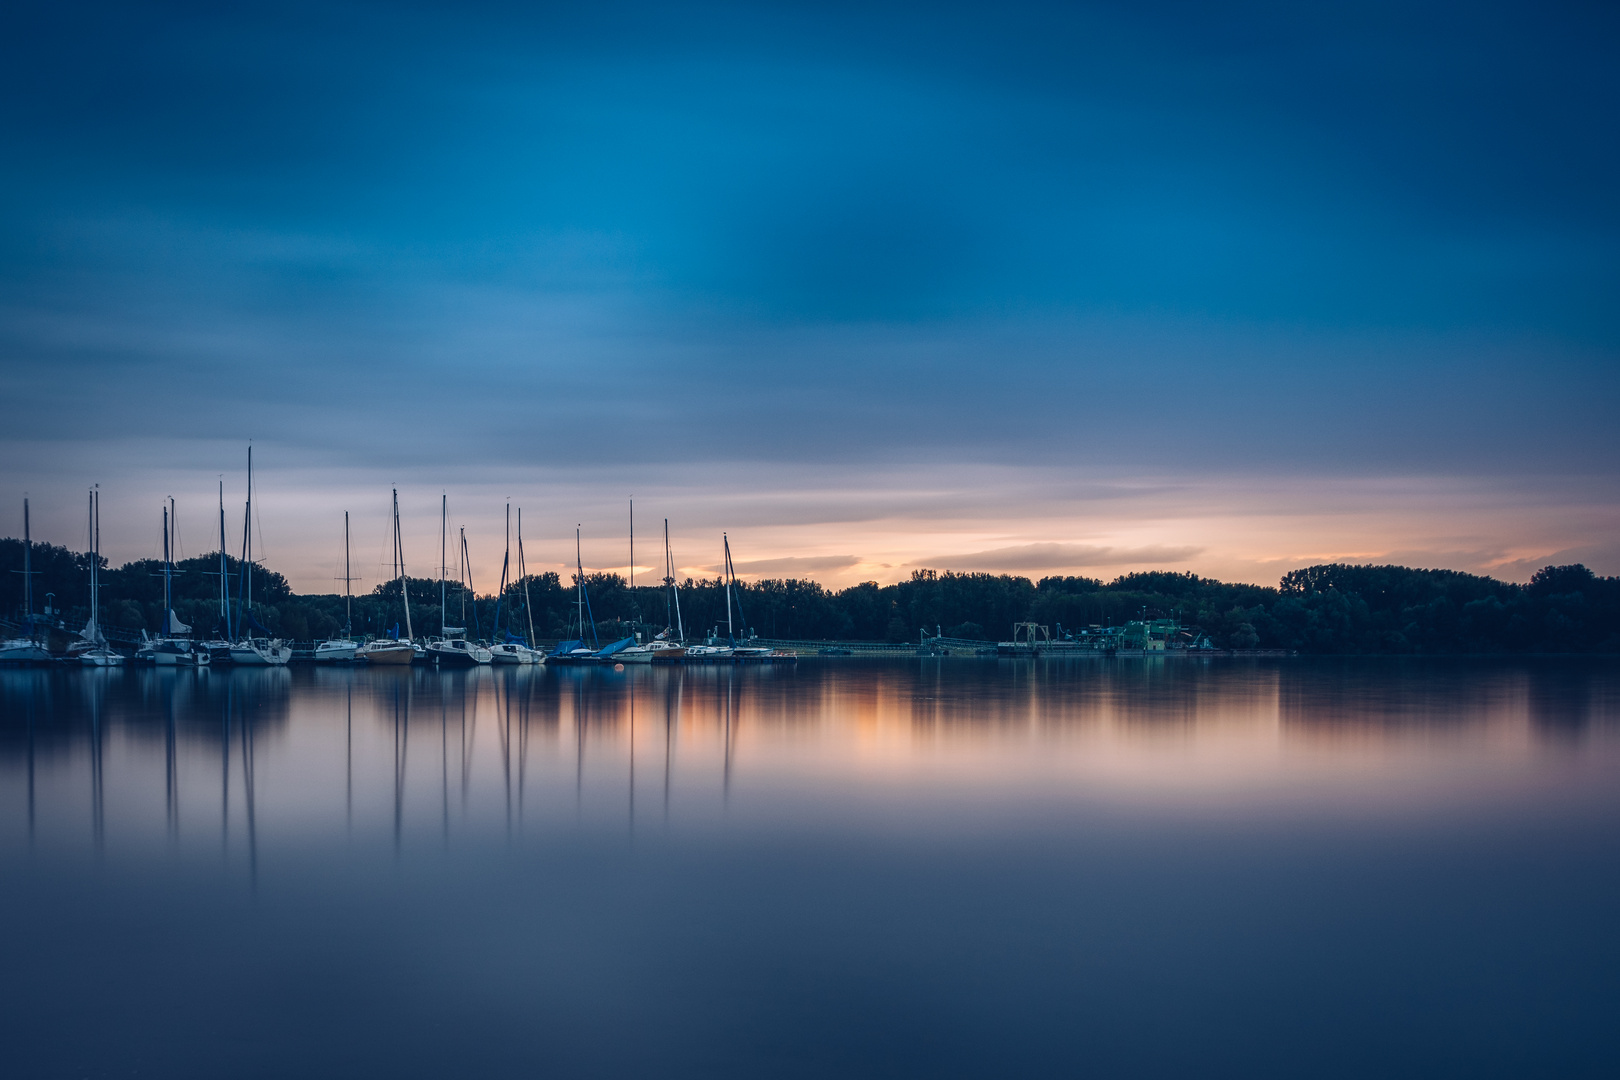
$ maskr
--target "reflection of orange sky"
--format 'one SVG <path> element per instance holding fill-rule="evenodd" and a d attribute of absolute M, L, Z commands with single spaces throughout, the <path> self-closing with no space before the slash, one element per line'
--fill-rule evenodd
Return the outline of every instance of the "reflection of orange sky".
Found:
<path fill-rule="evenodd" d="M 1201 661 L 1166 660 L 1110 665 L 1100 661 L 1061 672 L 1026 663 L 986 663 L 994 689 L 899 668 L 868 668 L 858 662 L 804 679 L 789 671 L 737 671 L 722 667 L 585 674 L 533 681 L 539 698 L 504 698 L 490 679 L 475 698 L 486 725 L 523 710 L 551 744 L 565 749 L 583 738 L 588 761 L 627 759 L 632 739 L 645 767 L 661 755 L 667 721 L 682 771 L 718 775 L 723 769 L 751 788 L 826 786 L 872 791 L 938 786 L 966 794 L 1037 792 L 1162 801 L 1238 799 L 1303 786 L 1373 805 L 1397 791 L 1418 802 L 1440 796 L 1480 771 L 1512 773 L 1540 746 L 1522 673 L 1484 674 L 1468 693 L 1424 692 L 1416 681 L 1397 698 L 1360 695 L 1353 686 L 1300 681 L 1285 665 L 1221 671 L 1216 679 L 1189 670 Z"/>
<path fill-rule="evenodd" d="M 190 674 L 134 668 L 85 685 L 127 686 L 101 705 L 111 833 L 164 835 L 166 733 L 174 722 L 181 836 L 218 836 L 225 799 L 238 826 L 246 819 L 244 767 L 255 762 L 259 820 L 266 829 L 347 827 L 350 786 L 357 827 L 391 828 L 397 817 L 419 836 L 442 839 L 445 828 L 504 827 L 509 813 L 538 827 L 629 816 L 632 789 L 661 817 L 665 790 L 675 791 L 674 820 L 713 820 L 729 806 L 739 823 L 785 813 L 841 816 L 876 825 L 890 813 L 1089 805 L 1199 813 L 1225 807 L 1378 814 L 1483 807 L 1516 798 L 1612 797 L 1620 746 L 1620 693 L 1601 665 L 1285 661 L 1254 664 L 1169 659 L 1060 661 L 804 661 L 797 670 L 712 668 L 610 670 L 251 669 Z M 45 819 L 77 828 L 88 787 L 84 724 L 62 729 L 36 771 Z"/>

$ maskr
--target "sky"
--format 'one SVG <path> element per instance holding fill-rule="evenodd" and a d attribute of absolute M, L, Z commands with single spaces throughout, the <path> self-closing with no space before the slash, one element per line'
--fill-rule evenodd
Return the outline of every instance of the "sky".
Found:
<path fill-rule="evenodd" d="M 506 503 L 521 507 L 530 569 L 562 569 L 579 545 L 587 569 L 629 569 L 629 499 L 635 498 L 637 575 L 661 576 L 663 519 L 682 572 L 714 574 L 726 532 L 742 575 L 892 582 L 919 568 L 1107 577 L 1152 567 L 1269 584 L 1296 566 L 1338 560 L 1446 567 L 1522 580 L 1549 562 L 1620 573 L 1620 64 L 1620 10 L 1608 4 L 968 4 L 36 4 L 18 0 L 0 16 L 0 534 L 19 535 L 26 495 L 36 538 L 83 547 L 85 490 L 101 485 L 103 550 L 115 563 L 159 553 L 161 500 L 174 496 L 187 555 L 215 547 L 219 482 L 238 549 L 248 444 L 254 447 L 258 552 L 303 591 L 333 590 L 347 509 L 362 590 L 388 575 L 390 490 L 399 489 L 408 569 L 436 573 L 442 496 L 467 539 L 480 592 L 498 578 Z"/>

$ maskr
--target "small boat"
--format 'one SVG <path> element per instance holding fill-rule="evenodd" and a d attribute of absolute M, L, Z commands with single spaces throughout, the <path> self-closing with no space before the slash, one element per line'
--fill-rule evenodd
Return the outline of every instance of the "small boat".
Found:
<path fill-rule="evenodd" d="M 637 644 L 627 648 L 618 654 L 618 661 L 624 663 L 675 663 L 681 661 L 688 651 L 688 647 L 668 639 L 673 632 L 671 629 L 666 629 L 649 642 Z"/>
<path fill-rule="evenodd" d="M 250 666 L 284 666 L 291 659 L 292 649 L 280 639 L 250 637 L 231 645 L 230 654 L 233 663 Z"/>
<path fill-rule="evenodd" d="M 549 665 L 594 665 L 602 662 L 603 658 L 596 636 L 594 617 L 590 609 L 583 571 L 579 529 L 576 527 L 576 603 L 577 613 L 574 624 L 569 627 L 571 631 L 577 626 L 581 637 L 560 642 L 551 653 L 546 654 L 545 662 Z M 596 648 L 586 648 L 583 637 L 588 623 Z"/>
<path fill-rule="evenodd" d="M 157 637 L 146 643 L 137 655 L 137 659 L 146 659 L 160 667 L 202 667 L 211 665 L 211 655 L 207 650 L 197 648 L 190 635 L 192 627 L 179 621 L 172 608 L 172 582 L 173 570 L 171 534 L 173 530 L 173 498 L 163 510 L 164 594 L 164 618 Z"/>
<path fill-rule="evenodd" d="M 49 662 L 54 659 L 47 649 L 31 638 L 23 637 L 0 642 L 0 663 L 11 664 L 28 664 Z"/>
<path fill-rule="evenodd" d="M 372 664 L 409 665 L 416 659 L 417 651 L 411 642 L 385 638 L 375 639 L 357 647 L 354 657 Z"/>
<path fill-rule="evenodd" d="M 425 652 L 428 661 L 440 666 L 477 666 L 490 663 L 492 659 L 491 651 L 465 639 L 465 626 L 451 627 L 447 625 L 447 604 L 446 581 L 444 575 L 447 550 L 447 497 L 441 496 L 441 636 L 428 639 Z M 461 578 L 463 620 L 465 616 L 466 594 L 472 592 L 470 569 L 464 528 L 460 537 L 460 565 L 457 570 Z"/>
<path fill-rule="evenodd" d="M 54 659 L 49 651 L 35 638 L 35 623 L 32 606 L 31 537 L 29 519 L 29 504 L 25 497 L 24 504 L 24 567 L 22 574 L 24 581 L 24 607 L 26 636 L 0 642 L 0 663 L 20 665 L 48 662 Z"/>
<path fill-rule="evenodd" d="M 345 590 L 346 622 L 343 638 L 324 641 L 315 646 L 313 659 L 317 662 L 352 662 L 356 660 L 360 644 L 352 640 L 352 607 L 350 561 L 349 513 L 345 510 Z"/>
<path fill-rule="evenodd" d="M 530 665 L 544 662 L 543 654 L 530 648 L 522 641 L 508 641 L 489 646 L 488 650 L 491 654 L 491 662 L 495 664 L 514 665 Z"/>
<path fill-rule="evenodd" d="M 395 579 L 399 583 L 405 616 L 406 638 L 397 638 L 398 626 L 396 622 L 394 637 L 373 639 L 356 648 L 355 658 L 372 664 L 409 665 L 421 657 L 423 650 L 413 644 L 407 583 L 404 570 L 397 492 L 397 488 L 393 492 L 392 551 Z"/>
<path fill-rule="evenodd" d="M 292 650 L 279 639 L 270 637 L 270 631 L 259 623 L 252 614 L 252 521 L 251 498 L 253 484 L 251 445 L 248 451 L 248 485 L 245 515 L 241 586 L 242 608 L 239 630 L 243 635 L 243 639 L 230 644 L 229 655 L 233 663 L 251 666 L 283 666 L 290 660 Z M 252 634 L 255 630 L 259 632 L 258 638 Z"/>
<path fill-rule="evenodd" d="M 459 636 L 430 639 L 426 647 L 426 659 L 441 666 L 476 666 L 492 663 L 492 651 Z M 461 632 L 463 628 L 446 628 L 450 631 Z"/>

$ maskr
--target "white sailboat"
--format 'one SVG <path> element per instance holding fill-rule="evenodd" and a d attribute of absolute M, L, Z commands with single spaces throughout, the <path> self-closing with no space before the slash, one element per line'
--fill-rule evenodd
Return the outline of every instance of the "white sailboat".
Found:
<path fill-rule="evenodd" d="M 465 626 L 451 627 L 446 625 L 445 565 L 444 560 L 447 537 L 447 496 L 442 502 L 441 539 L 441 636 L 428 640 L 427 655 L 435 664 L 457 666 L 475 666 L 492 663 L 494 657 L 490 650 L 465 639 Z M 464 528 L 460 536 L 460 566 L 458 573 L 464 582 L 462 596 L 462 620 L 465 624 L 465 596 L 473 590 Z"/>
<path fill-rule="evenodd" d="M 510 528 L 511 508 L 509 502 L 506 509 L 507 517 L 506 546 L 496 608 L 495 625 L 492 634 L 492 643 L 489 648 L 492 663 L 506 665 L 527 665 L 539 663 L 542 655 L 528 646 L 532 639 L 532 617 L 529 637 L 521 642 L 511 634 L 510 619 L 504 640 L 496 640 L 500 635 L 499 615 L 509 584 L 510 550 Z M 520 524 L 520 558 L 519 573 L 522 574 L 521 539 L 521 528 Z"/>
<path fill-rule="evenodd" d="M 668 524 L 665 518 L 664 530 L 665 538 L 666 572 L 662 582 L 669 591 L 666 601 L 666 622 L 673 613 L 674 626 L 668 626 L 650 641 L 624 649 L 615 658 L 621 663 L 676 663 L 683 660 L 688 650 L 684 640 L 684 629 L 681 619 L 672 556 L 668 536 Z M 633 520 L 632 516 L 632 574 L 634 570 L 633 539 Z"/>
<path fill-rule="evenodd" d="M 32 607 L 31 535 L 30 528 L 29 503 L 26 497 L 24 503 L 25 546 L 24 551 L 24 636 L 0 642 L 0 663 L 13 664 L 27 664 L 48 662 L 53 659 L 47 648 L 37 639 L 37 630 Z"/>
<path fill-rule="evenodd" d="M 270 637 L 270 632 L 259 624 L 252 614 L 252 522 L 251 499 L 253 486 L 251 445 L 248 451 L 248 485 L 244 527 L 242 595 L 243 603 L 240 630 L 244 637 L 230 646 L 230 657 L 233 663 L 251 666 L 283 666 L 291 659 L 291 648 L 280 639 Z"/>
<path fill-rule="evenodd" d="M 355 660 L 359 644 L 352 640 L 352 605 L 351 590 L 349 513 L 345 510 L 345 591 L 346 621 L 343 638 L 323 641 L 314 650 L 315 662 L 349 662 Z"/>
<path fill-rule="evenodd" d="M 405 575 L 398 507 L 397 489 L 393 489 L 392 550 L 395 577 L 400 586 L 406 631 L 405 639 L 387 638 L 372 639 L 358 649 L 356 655 L 370 663 L 393 665 L 409 665 L 417 658 L 417 650 L 413 642 L 408 591 Z"/>
<path fill-rule="evenodd" d="M 136 656 L 148 658 L 158 666 L 195 668 L 209 665 L 211 658 L 207 650 L 199 648 L 190 637 L 192 627 L 179 621 L 173 610 L 173 498 L 163 510 L 164 592 L 164 612 L 163 621 L 157 637 L 147 642 Z"/>
<path fill-rule="evenodd" d="M 86 666 L 105 667 L 123 665 L 125 657 L 111 649 L 99 625 L 99 490 L 91 489 L 89 504 L 90 576 L 90 613 L 86 625 L 80 634 L 84 648 L 70 650 L 70 654 L 76 654 L 79 661 Z"/>
<path fill-rule="evenodd" d="M 219 612 L 213 638 L 200 646 L 207 650 L 214 661 L 228 663 L 231 659 L 231 630 L 229 600 L 229 576 L 226 543 L 225 517 L 223 501 L 223 482 L 221 479 L 218 490 L 219 498 L 218 512 L 219 534 L 219 568 L 214 574 L 219 580 Z"/>

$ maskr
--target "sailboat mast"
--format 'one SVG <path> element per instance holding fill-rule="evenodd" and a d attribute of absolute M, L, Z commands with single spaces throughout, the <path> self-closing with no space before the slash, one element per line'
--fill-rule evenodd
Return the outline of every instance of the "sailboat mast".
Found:
<path fill-rule="evenodd" d="M 225 626 L 225 633 L 227 638 L 231 637 L 229 622 L 227 562 L 226 549 L 225 517 L 223 503 L 223 479 L 219 483 L 219 547 L 220 617 Z"/>
<path fill-rule="evenodd" d="M 349 512 L 345 510 L 345 585 L 346 619 L 345 635 L 346 639 L 352 636 L 352 611 L 350 553 L 350 535 Z"/>
<path fill-rule="evenodd" d="M 447 571 L 447 493 L 441 493 L 441 563 L 440 567 L 441 603 L 441 635 L 445 635 L 447 605 L 445 576 Z"/>
<path fill-rule="evenodd" d="M 466 613 L 467 595 L 471 588 L 470 566 L 468 562 L 464 527 L 459 527 L 460 555 L 460 566 L 458 570 L 458 578 L 462 582 L 461 597 L 461 611 L 462 635 L 466 632 Z"/>
<path fill-rule="evenodd" d="M 576 578 L 577 606 L 581 640 L 583 640 L 584 622 L 584 591 L 582 561 L 580 538 L 580 527 L 577 523 L 576 530 Z"/>
<path fill-rule="evenodd" d="M 29 501 L 26 496 L 24 501 L 25 521 L 24 579 L 24 593 L 25 621 L 31 633 L 33 622 L 32 596 L 31 545 L 31 534 Z"/>
<path fill-rule="evenodd" d="M 414 631 L 411 624 L 409 600 L 402 545 L 402 539 L 398 506 L 397 489 L 393 489 L 393 512 L 394 542 L 398 579 L 400 584 L 406 625 L 407 640 L 414 640 Z"/>
<path fill-rule="evenodd" d="M 534 648 L 535 638 L 532 617 L 532 606 L 529 596 L 529 585 L 521 533 L 521 508 L 519 508 L 518 519 L 519 576 L 523 583 L 525 602 L 525 610 L 528 624 L 529 634 L 527 644 L 530 648 Z"/>
<path fill-rule="evenodd" d="M 248 491 L 246 507 L 246 554 L 244 572 L 246 576 L 246 603 L 248 610 L 251 610 L 252 596 L 251 587 L 252 583 L 251 570 L 253 557 L 251 540 L 252 532 L 252 522 L 251 499 L 253 487 L 251 444 L 248 449 Z"/>
<path fill-rule="evenodd" d="M 725 584 L 727 607 L 728 629 L 728 637 L 734 641 L 734 630 L 732 618 L 732 586 L 731 561 L 729 549 L 729 541 L 723 532 L 724 559 L 723 572 L 725 579 Z"/>
<path fill-rule="evenodd" d="M 679 604 L 678 587 L 675 576 L 676 571 L 669 539 L 667 518 L 664 522 L 664 533 L 666 552 L 666 565 L 667 575 L 666 580 L 670 588 L 670 593 L 673 598 L 676 626 L 681 644 L 685 644 L 684 629 Z"/>
<path fill-rule="evenodd" d="M 496 643 L 499 633 L 499 618 L 509 582 L 511 527 L 511 508 L 509 500 L 506 505 L 505 540 L 505 549 L 495 612 L 490 641 Z"/>
<path fill-rule="evenodd" d="M 87 541 L 90 548 L 90 626 L 98 626 L 97 584 L 98 580 L 97 565 L 98 559 L 95 496 L 95 492 L 93 488 L 88 499 Z"/>
<path fill-rule="evenodd" d="M 170 548 L 169 507 L 164 505 L 163 510 L 164 591 L 164 606 L 161 625 L 163 634 L 167 635 L 172 632 L 170 614 L 172 599 L 172 565 Z"/>

